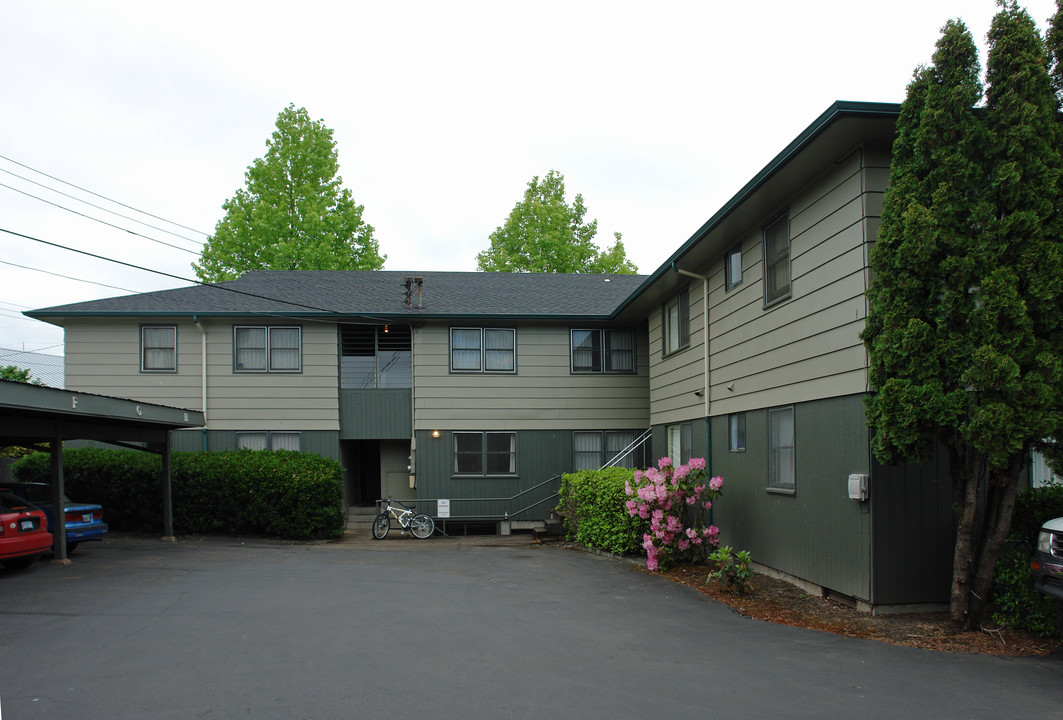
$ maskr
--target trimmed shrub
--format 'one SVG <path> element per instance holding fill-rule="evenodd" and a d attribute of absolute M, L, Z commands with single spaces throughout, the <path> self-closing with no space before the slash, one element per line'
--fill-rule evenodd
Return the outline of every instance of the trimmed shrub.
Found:
<path fill-rule="evenodd" d="M 1050 637 L 1056 634 L 1056 599 L 1034 590 L 1030 562 L 1041 526 L 1048 520 L 1063 516 L 1063 485 L 1056 484 L 1038 488 L 1024 489 L 1017 494 L 1008 547 L 1002 550 L 994 569 L 991 602 L 993 621 L 1001 625 Z"/>
<path fill-rule="evenodd" d="M 563 475 L 560 493 L 561 499 L 556 511 L 563 519 L 567 538 L 586 546 L 620 554 L 639 551 L 641 547 L 644 526 L 648 523 L 630 518 L 625 503 L 626 499 L 625 486 L 631 482 L 634 476 L 634 470 L 622 468 L 609 468 L 595 471 L 587 470 Z"/>
<path fill-rule="evenodd" d="M 180 534 L 233 533 L 258 533 L 286 539 L 335 538 L 343 533 L 342 470 L 337 462 L 314 454 L 285 451 L 231 451 L 215 452 L 172 453 L 171 466 L 174 531 Z M 103 504 L 106 520 L 115 531 L 162 532 L 161 457 L 147 452 L 93 448 L 64 449 L 64 479 L 68 497 Z M 20 481 L 50 482 L 50 462 L 48 454 L 38 453 L 18 461 L 11 470 Z"/>

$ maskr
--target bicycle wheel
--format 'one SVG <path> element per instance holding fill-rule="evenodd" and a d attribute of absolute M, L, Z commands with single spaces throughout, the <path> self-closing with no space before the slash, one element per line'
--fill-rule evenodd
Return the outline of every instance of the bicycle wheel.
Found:
<path fill-rule="evenodd" d="M 384 512 L 376 517 L 372 525 L 372 534 L 375 539 L 379 540 L 384 538 L 388 534 L 390 527 L 390 522 L 388 513 Z"/>
<path fill-rule="evenodd" d="M 418 514 L 413 517 L 410 524 L 412 534 L 419 539 L 423 539 L 429 537 L 433 534 L 435 527 L 433 519 L 429 516 L 425 514 Z"/>

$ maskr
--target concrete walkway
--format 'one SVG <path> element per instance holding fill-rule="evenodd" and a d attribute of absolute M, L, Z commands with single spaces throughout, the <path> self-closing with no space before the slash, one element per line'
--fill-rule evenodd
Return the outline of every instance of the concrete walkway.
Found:
<path fill-rule="evenodd" d="M 937 654 L 749 620 L 691 590 L 609 557 L 533 544 L 529 535 L 424 540 L 396 537 L 377 542 L 360 538 L 306 545 L 254 540 L 194 539 L 173 543 L 124 536 L 81 547 L 67 568 L 42 561 L 24 573 L 0 572 L 0 712 L 9 719 L 299 718 L 393 717 L 470 718 L 648 718 L 668 716 L 735 718 L 1059 717 L 1063 709 L 1063 662 L 1057 659 L 1015 659 Z"/>

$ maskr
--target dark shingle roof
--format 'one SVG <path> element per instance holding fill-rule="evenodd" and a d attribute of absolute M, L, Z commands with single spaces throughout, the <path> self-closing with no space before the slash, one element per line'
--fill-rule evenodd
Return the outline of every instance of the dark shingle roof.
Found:
<path fill-rule="evenodd" d="M 606 318 L 647 278 L 642 275 L 551 274 L 463 272 L 332 271 L 254 271 L 236 280 L 209 286 L 197 286 L 104 299 L 33 310 L 24 314 L 40 319 L 69 316 L 138 316 L 280 314 L 287 316 L 353 315 L 361 316 L 460 317 L 486 316 L 524 318 L 551 318 L 555 317 Z M 420 310 L 416 309 L 417 293 L 413 294 L 413 308 L 406 308 L 404 280 L 412 275 L 423 279 Z"/>

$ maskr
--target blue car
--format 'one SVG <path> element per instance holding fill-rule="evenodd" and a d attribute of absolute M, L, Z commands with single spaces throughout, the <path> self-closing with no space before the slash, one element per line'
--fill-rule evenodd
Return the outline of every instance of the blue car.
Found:
<path fill-rule="evenodd" d="M 108 525 L 103 522 L 103 510 L 101 505 L 75 502 L 64 496 L 66 544 L 68 554 L 73 552 L 82 541 L 101 541 L 108 530 Z M 57 526 L 52 504 L 52 491 L 50 486 L 43 483 L 23 482 L 3 483 L 2 488 L 40 508 L 47 516 L 49 528 L 55 533 Z"/>

